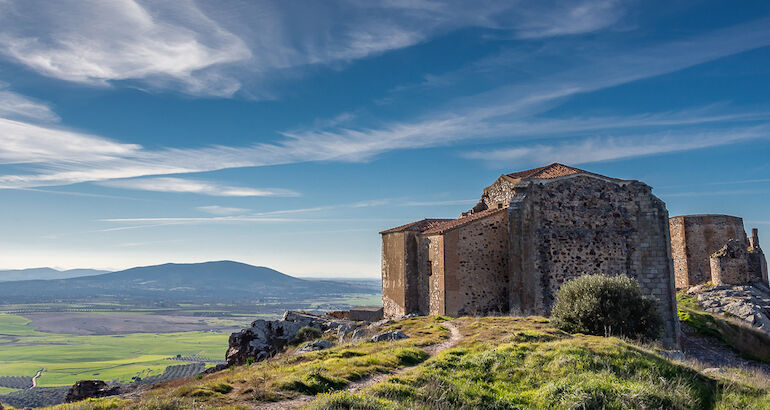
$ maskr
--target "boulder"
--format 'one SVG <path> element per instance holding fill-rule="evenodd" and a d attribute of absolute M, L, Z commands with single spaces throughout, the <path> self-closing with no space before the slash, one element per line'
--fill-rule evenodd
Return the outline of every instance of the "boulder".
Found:
<path fill-rule="evenodd" d="M 697 295 L 697 299 L 705 311 L 730 316 L 740 320 L 747 324 L 765 332 L 770 333 L 770 296 L 770 291 L 765 285 L 737 285 L 697 286 L 688 290 L 689 294 Z"/>
<path fill-rule="evenodd" d="M 308 342 L 296 350 L 296 353 L 305 353 L 309 352 L 322 350 L 330 348 L 334 346 L 334 344 L 327 340 L 318 340 L 316 341 Z"/>
<path fill-rule="evenodd" d="M 381 333 L 372 337 L 372 342 L 389 341 L 398 340 L 408 338 L 408 336 L 403 333 L 399 331 L 391 331 L 387 332 Z"/>
<path fill-rule="evenodd" d="M 101 380 L 82 380 L 77 382 L 71 387 L 66 396 L 65 401 L 69 403 L 72 402 L 81 401 L 90 398 L 95 398 L 109 396 L 118 394 L 120 391 L 120 387 L 116 386 L 110 387 L 108 384 Z"/>
<path fill-rule="evenodd" d="M 394 321 L 390 319 L 383 319 L 372 323 L 367 326 L 367 328 L 372 329 L 394 323 Z"/>
<path fill-rule="evenodd" d="M 251 327 L 232 334 L 229 339 L 229 347 L 226 354 L 226 360 L 229 365 L 242 365 L 247 363 L 248 358 L 253 358 L 254 361 L 260 361 L 272 356 L 277 353 L 292 341 L 296 336 L 299 329 L 305 326 L 304 322 L 294 322 L 279 320 L 268 321 L 266 320 L 257 320 L 253 322 Z"/>
<path fill-rule="evenodd" d="M 226 364 L 224 363 L 220 363 L 212 367 L 206 369 L 199 374 L 201 375 L 215 373 L 226 369 L 230 367 Z"/>
<path fill-rule="evenodd" d="M 304 327 L 311 327 L 316 328 L 324 332 L 331 329 L 340 329 L 344 327 L 354 326 L 350 321 L 337 319 L 328 316 L 296 311 L 286 311 L 281 320 L 255 320 L 250 327 L 234 333 L 230 336 L 228 349 L 226 355 L 227 365 L 244 365 L 250 357 L 255 361 L 260 361 L 273 356 L 294 340 L 299 330 Z"/>
<path fill-rule="evenodd" d="M 365 338 L 368 336 L 369 332 L 366 328 L 358 328 L 354 330 L 352 335 L 351 338 L 353 341 L 357 341 Z"/>

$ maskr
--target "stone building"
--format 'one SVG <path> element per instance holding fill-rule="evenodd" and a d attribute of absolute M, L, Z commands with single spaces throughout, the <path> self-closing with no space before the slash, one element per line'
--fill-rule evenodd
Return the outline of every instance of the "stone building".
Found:
<path fill-rule="evenodd" d="M 673 261 L 677 288 L 686 288 L 708 282 L 716 284 L 741 284 L 753 282 L 768 283 L 766 259 L 759 245 L 758 230 L 753 228 L 750 239 L 745 232 L 742 218 L 728 215 L 688 215 L 673 217 L 669 220 Z"/>
<path fill-rule="evenodd" d="M 674 276 L 670 251 L 668 215 L 665 204 L 652 194 L 650 187 L 638 181 L 612 178 L 559 164 L 552 164 L 544 167 L 503 175 L 483 191 L 479 204 L 456 219 L 426 219 L 381 232 L 383 244 L 382 265 L 384 314 L 392 317 L 411 313 L 457 315 L 499 313 L 548 315 L 561 284 L 580 275 L 591 273 L 610 275 L 626 274 L 637 279 L 646 293 L 657 298 L 666 323 L 664 340 L 673 345 L 678 343 L 679 323 L 676 314 Z"/>

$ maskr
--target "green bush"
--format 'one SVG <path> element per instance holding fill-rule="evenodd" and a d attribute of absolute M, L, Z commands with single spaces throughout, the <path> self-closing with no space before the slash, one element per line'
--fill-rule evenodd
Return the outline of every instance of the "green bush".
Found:
<path fill-rule="evenodd" d="M 305 326 L 300 328 L 291 343 L 300 343 L 316 339 L 322 336 L 322 331 L 317 328 L 309 326 Z"/>
<path fill-rule="evenodd" d="M 563 284 L 558 294 L 552 313 L 552 324 L 566 332 L 591 334 L 601 336 L 620 336 L 643 340 L 653 340 L 659 338 L 662 328 L 662 319 L 658 310 L 656 300 L 643 294 L 637 281 L 624 275 L 609 277 L 601 275 L 584 275 Z"/>

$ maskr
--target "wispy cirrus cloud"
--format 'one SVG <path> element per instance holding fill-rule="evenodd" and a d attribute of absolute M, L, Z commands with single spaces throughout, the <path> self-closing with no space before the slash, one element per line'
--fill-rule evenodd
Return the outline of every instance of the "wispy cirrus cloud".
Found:
<path fill-rule="evenodd" d="M 134 144 L 126 144 L 77 132 L 7 120 L 0 120 L 0 163 L 30 164 L 22 172 L 0 176 L 0 188 L 24 188 L 141 177 L 202 172 L 231 168 L 264 166 L 315 161 L 367 161 L 379 154 L 394 150 L 444 146 L 470 141 L 529 141 L 529 152 L 547 154 L 558 148 L 537 147 L 537 139 L 588 136 L 604 130 L 636 128 L 638 131 L 618 133 L 624 137 L 611 141 L 618 149 L 634 155 L 648 155 L 665 151 L 644 143 L 645 132 L 639 132 L 644 127 L 664 127 L 671 129 L 708 124 L 768 121 L 766 112 L 732 113 L 722 107 L 617 117 L 547 118 L 542 113 L 573 96 L 672 72 L 734 54 L 770 45 L 770 19 L 762 19 L 722 29 L 703 35 L 636 50 L 622 50 L 612 55 L 603 55 L 586 58 L 586 63 L 521 84 L 508 85 L 486 92 L 455 100 L 412 119 L 382 123 L 378 126 L 355 128 L 348 124 L 312 129 L 286 131 L 282 140 L 240 147 L 214 146 L 181 149 L 171 148 L 151 150 Z M 709 144 L 666 142 L 670 150 L 694 149 L 728 143 L 729 138 L 715 138 Z M 750 124 L 731 127 L 732 135 L 757 136 Z M 597 161 L 615 156 L 605 150 L 603 155 L 592 155 Z M 682 136 L 692 138 L 701 132 L 691 129 L 686 133 L 679 131 Z M 517 157 L 517 151 L 497 154 L 501 157 Z M 119 184 L 139 186 L 137 182 Z M 589 140 L 581 146 L 590 147 Z"/>
<path fill-rule="evenodd" d="M 4 11 L 0 16 L 0 49 L 5 57 L 47 76 L 69 81 L 99 85 L 117 81 L 138 80 L 146 87 L 177 90 L 198 95 L 230 96 L 246 85 L 261 87 L 275 73 L 309 66 L 338 64 L 417 44 L 438 34 L 464 27 L 483 27 L 509 31 L 522 38 L 535 38 L 585 33 L 605 29 L 624 15 L 623 3 L 610 0 L 581 0 L 565 4 L 551 1 L 533 3 L 494 1 L 469 2 L 399 1 L 378 2 L 338 1 L 291 3 L 279 0 L 254 2 L 223 0 L 217 2 L 116 0 L 107 2 L 95 0 L 66 0 L 53 3 L 35 0 L 4 1 Z"/>
<path fill-rule="evenodd" d="M 34 120 L 46 122 L 57 122 L 61 119 L 47 104 L 32 99 L 28 97 L 9 90 L 7 84 L 0 82 L 0 118 L 27 120 Z"/>
<path fill-rule="evenodd" d="M 249 210 L 244 208 L 230 207 L 225 207 L 217 205 L 213 205 L 209 206 L 201 206 L 196 208 L 196 209 L 210 214 L 223 216 L 228 215 L 243 214 L 249 212 Z"/>
<path fill-rule="evenodd" d="M 4 12 L 0 14 L 0 49 L 5 56 L 44 75 L 68 81 L 105 86 L 109 81 L 142 79 L 151 84 L 162 82 L 193 94 L 230 95 L 240 87 L 240 81 L 211 69 L 219 65 L 245 60 L 251 57 L 251 52 L 240 38 L 222 27 L 200 11 L 192 1 L 168 2 L 156 2 L 150 5 L 130 0 L 104 2 L 88 0 L 42 2 L 28 0 L 6 3 Z"/>
<path fill-rule="evenodd" d="M 579 164 L 651 155 L 706 148 L 762 138 L 770 138 L 770 123 L 759 126 L 745 127 L 706 132 L 699 132 L 690 130 L 657 134 L 638 135 L 631 137 L 618 137 L 592 138 L 548 144 L 530 144 L 484 151 L 475 151 L 463 155 L 468 158 L 481 160 L 494 165 L 515 164 L 536 164 L 552 162 L 561 162 L 573 164 Z"/>
<path fill-rule="evenodd" d="M 158 177 L 156 178 L 128 179 L 123 179 L 100 182 L 99 184 L 103 186 L 126 189 L 161 192 L 201 194 L 215 196 L 248 197 L 295 197 L 300 195 L 296 192 L 284 189 L 268 188 L 261 189 L 246 187 L 229 186 L 209 181 L 171 177 Z"/>

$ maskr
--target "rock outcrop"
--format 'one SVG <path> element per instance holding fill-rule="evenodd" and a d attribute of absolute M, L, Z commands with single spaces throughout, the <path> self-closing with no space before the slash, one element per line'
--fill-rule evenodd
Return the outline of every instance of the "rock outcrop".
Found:
<path fill-rule="evenodd" d="M 327 340 L 318 340 L 316 341 L 308 342 L 296 350 L 296 353 L 304 353 L 322 350 L 330 348 L 334 346 L 334 344 Z"/>
<path fill-rule="evenodd" d="M 229 347 L 226 354 L 226 359 L 228 366 L 246 364 L 250 357 L 254 361 L 260 361 L 270 357 L 281 351 L 296 338 L 299 330 L 305 327 L 312 327 L 324 331 L 341 327 L 347 327 L 352 323 L 347 320 L 342 320 L 327 316 L 294 311 L 286 311 L 281 320 L 255 320 L 250 327 L 232 334 L 229 340 Z"/>
<path fill-rule="evenodd" d="M 390 331 L 381 333 L 372 337 L 372 342 L 388 341 L 397 340 L 408 338 L 408 336 L 403 333 L 399 331 Z"/>
<path fill-rule="evenodd" d="M 120 393 L 120 387 L 116 386 L 110 387 L 108 384 L 101 380 L 82 380 L 77 382 L 71 387 L 66 396 L 65 402 L 74 402 L 84 400 L 90 398 L 95 398 L 115 395 Z"/>
<path fill-rule="evenodd" d="M 688 294 L 695 295 L 703 308 L 706 312 L 723 314 L 737 318 L 758 329 L 770 334 L 770 289 L 760 284 L 744 285 L 697 286 L 688 290 Z"/>

